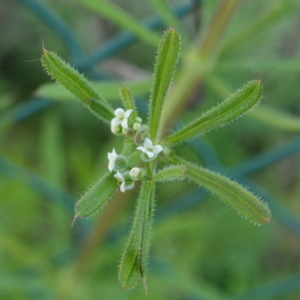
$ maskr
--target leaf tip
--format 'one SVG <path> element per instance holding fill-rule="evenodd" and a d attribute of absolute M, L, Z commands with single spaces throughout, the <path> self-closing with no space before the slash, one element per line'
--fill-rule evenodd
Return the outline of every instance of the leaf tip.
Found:
<path fill-rule="evenodd" d="M 272 222 L 271 218 L 267 219 L 263 222 L 263 224 L 266 223 L 271 223 Z"/>
<path fill-rule="evenodd" d="M 265 224 L 272 223 L 272 220 L 271 219 L 267 219 L 259 222 L 253 222 L 254 224 L 260 227 L 261 226 Z"/>
<path fill-rule="evenodd" d="M 129 290 L 133 288 L 136 284 L 137 283 L 135 283 L 131 285 L 127 285 L 120 280 L 120 279 L 119 277 L 119 281 L 121 285 L 121 287 L 125 290 Z"/>
<path fill-rule="evenodd" d="M 45 54 L 43 53 L 48 53 L 49 52 L 45 47 L 44 43 L 44 39 L 42 39 L 42 53 Z"/>
<path fill-rule="evenodd" d="M 75 215 L 72 222 L 71 226 L 72 228 L 75 222 L 79 216 L 77 215 Z"/>
<path fill-rule="evenodd" d="M 148 292 L 146 280 L 146 277 L 143 277 L 143 283 L 144 289 L 146 296 L 148 296 Z"/>

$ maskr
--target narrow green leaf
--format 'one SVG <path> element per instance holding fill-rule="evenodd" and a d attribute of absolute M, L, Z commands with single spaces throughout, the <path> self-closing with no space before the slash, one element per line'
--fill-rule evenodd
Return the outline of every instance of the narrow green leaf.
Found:
<path fill-rule="evenodd" d="M 100 91 L 103 98 L 109 101 L 115 100 L 119 100 L 120 96 L 118 90 L 120 86 L 125 86 L 136 96 L 144 96 L 148 95 L 150 87 L 151 87 L 151 83 L 149 79 L 147 79 L 140 81 L 112 81 L 106 82 L 92 81 L 91 84 L 95 89 Z M 52 99 L 58 101 L 72 101 L 75 99 L 74 95 L 62 86 L 52 82 L 41 85 L 36 92 L 38 96 Z"/>
<path fill-rule="evenodd" d="M 118 188 L 118 184 L 116 179 L 111 173 L 107 173 L 104 177 L 100 178 L 78 201 L 75 208 L 75 218 L 80 217 L 87 217 L 91 215 L 104 205 L 105 205 L 107 201 L 111 198 Z"/>
<path fill-rule="evenodd" d="M 172 165 L 157 171 L 157 173 L 153 176 L 153 180 L 162 182 L 166 181 L 181 180 L 185 179 L 186 175 L 186 170 L 187 170 L 186 166 L 174 165 Z"/>
<path fill-rule="evenodd" d="M 119 280 L 123 288 L 128 289 L 133 288 L 140 276 L 143 280 L 146 289 L 145 281 L 146 269 L 152 229 L 154 206 L 154 182 L 143 182 L 141 188 L 136 209 L 134 220 L 127 244 L 121 260 L 119 271 Z"/>
<path fill-rule="evenodd" d="M 278 109 L 261 104 L 255 107 L 255 109 L 251 110 L 248 114 L 248 116 L 256 120 L 273 127 L 283 130 L 298 132 L 300 131 L 300 118 L 294 115 L 287 112 L 282 111 Z M 222 96 L 230 94 L 231 88 L 228 86 L 218 78 L 214 76 L 209 76 L 206 81 L 218 94 Z M 289 65 L 292 65 L 298 67 L 300 64 L 297 65 L 297 61 L 295 61 Z M 283 67 L 279 70 L 283 71 Z"/>
<path fill-rule="evenodd" d="M 99 117 L 106 122 L 110 122 L 114 115 L 113 111 L 109 104 L 103 99 L 100 96 L 90 83 L 86 80 L 84 76 L 80 74 L 68 64 L 58 57 L 55 53 L 47 51 L 47 50 L 43 48 L 42 63 L 48 73 L 52 77 L 69 91 L 73 94 L 84 103 Z M 97 107 L 96 111 L 92 108 Z M 91 104 L 91 99 L 92 101 L 93 104 Z"/>
<path fill-rule="evenodd" d="M 152 140 L 156 141 L 158 128 L 163 104 L 173 77 L 176 66 L 178 60 L 180 47 L 180 38 L 177 32 L 172 27 L 165 32 L 162 38 L 158 48 L 156 61 L 154 75 L 152 93 L 150 99 L 150 106 L 149 127 L 150 135 Z"/>
<path fill-rule="evenodd" d="M 137 20 L 110 1 L 104 0 L 75 0 L 80 3 L 86 7 L 107 18 L 122 28 L 130 31 L 134 33 L 138 37 L 142 40 L 148 43 L 156 46 L 159 40 L 159 38 L 157 34 L 149 29 L 145 27 L 141 24 L 139 20 Z"/>
<path fill-rule="evenodd" d="M 131 117 L 135 120 L 137 117 L 137 111 L 133 97 L 129 89 L 126 88 L 122 86 L 119 89 L 120 96 L 123 102 L 126 109 L 132 109 L 133 111 L 131 115 Z"/>
<path fill-rule="evenodd" d="M 186 161 L 181 158 L 177 157 L 170 160 L 185 165 L 187 168 L 187 177 L 198 185 L 202 186 L 217 196 L 239 213 L 243 217 L 252 222 L 258 225 L 271 222 L 271 214 L 267 204 L 262 201 L 239 184 L 236 182 L 229 179 L 228 178 Z"/>
<path fill-rule="evenodd" d="M 300 118 L 286 112 L 281 111 L 267 106 L 260 105 L 257 107 L 252 111 L 251 111 L 249 115 L 253 118 L 261 122 L 276 128 L 282 129 L 283 130 L 299 132 L 300 130 Z"/>
<path fill-rule="evenodd" d="M 252 108 L 258 103 L 261 98 L 262 94 L 262 86 L 260 80 L 254 80 L 249 82 L 245 85 L 239 90 L 230 96 L 225 100 L 217 106 L 208 111 L 203 114 L 198 118 L 176 132 L 168 136 L 166 139 L 167 142 L 173 144 L 179 143 L 190 138 L 225 124 L 241 116 Z"/>

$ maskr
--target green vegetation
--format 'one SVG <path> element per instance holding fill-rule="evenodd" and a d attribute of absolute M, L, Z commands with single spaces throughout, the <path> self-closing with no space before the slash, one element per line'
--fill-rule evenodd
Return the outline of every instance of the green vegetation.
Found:
<path fill-rule="evenodd" d="M 196 7 L 186 3 L 154 0 L 138 2 L 110 1 L 111 5 L 98 5 L 109 1 L 52 1 L 21 0 L 16 2 L 5 0 L 3 8 L 6 13 L 0 28 L 3 41 L 0 46 L 1 136 L 0 177 L 0 251 L 1 258 L 0 299 L 241 299 L 267 299 L 298 300 L 300 295 L 298 249 L 300 235 L 299 208 L 299 148 L 299 76 L 300 67 L 297 22 L 300 7 L 298 1 L 195 1 Z M 142 119 L 141 127 L 150 123 L 149 136 L 155 145 L 162 145 L 166 150 L 158 156 L 158 166 L 151 180 L 135 180 L 126 173 L 113 177 L 109 170 L 108 152 L 114 157 L 112 149 L 122 156 L 132 155 L 129 159 L 115 161 L 122 171 L 128 165 L 132 167 L 143 158 L 147 160 L 146 152 L 133 150 L 131 143 L 122 144 L 123 137 L 111 134 L 111 119 L 117 118 L 114 109 L 134 110 L 127 117 L 129 127 Z M 75 67 L 85 79 L 67 76 L 67 86 L 79 80 L 91 97 L 76 95 L 83 101 L 76 101 L 73 93 L 50 81 L 39 63 L 43 39 L 47 52 L 43 53 L 51 65 L 59 57 L 68 62 L 64 75 Z M 170 39 L 174 55 L 166 68 L 158 67 L 152 77 L 156 48 L 162 35 L 171 25 L 176 29 Z M 259 198 L 268 204 L 272 213 L 272 222 L 259 227 L 241 218 L 216 198 L 223 200 L 245 217 L 256 223 L 269 222 L 268 211 Z M 145 285 L 145 272 L 147 268 L 147 297 L 140 281 L 133 290 L 126 291 L 121 288 L 117 274 L 121 257 L 119 278 L 124 287 L 132 287 L 141 276 Z M 146 176 L 157 167 L 145 160 L 145 173 L 135 176 Z M 148 151 L 143 130 L 136 146 Z M 260 98 L 262 85 L 264 89 L 262 101 L 242 118 L 235 118 L 254 106 Z M 181 52 L 178 59 L 178 41 L 176 31 L 182 36 Z M 93 200 L 98 193 L 103 196 L 103 203 Z M 77 205 L 76 221 L 71 228 L 76 203 L 80 199 Z M 166 22 L 159 25 L 154 14 Z M 99 119 L 95 118 L 84 106 L 88 107 Z M 125 123 L 113 128 L 118 132 Z M 126 193 L 119 192 L 122 183 Z M 197 188 L 195 182 L 206 189 Z M 133 182 L 136 188 L 129 189 Z"/>

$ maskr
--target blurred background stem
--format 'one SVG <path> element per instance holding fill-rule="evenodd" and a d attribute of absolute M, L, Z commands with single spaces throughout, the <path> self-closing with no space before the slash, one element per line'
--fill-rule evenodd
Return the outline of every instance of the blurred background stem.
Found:
<path fill-rule="evenodd" d="M 119 193 L 109 202 L 100 215 L 93 228 L 90 234 L 86 239 L 82 246 L 79 254 L 75 262 L 75 268 L 74 270 L 76 275 L 81 277 L 88 269 L 93 259 L 95 252 L 100 249 L 101 245 L 103 244 L 108 233 L 112 229 L 112 225 L 116 223 L 116 221 L 120 215 L 124 210 L 124 208 L 130 199 L 132 199 L 132 191 L 127 191 L 127 193 Z"/>

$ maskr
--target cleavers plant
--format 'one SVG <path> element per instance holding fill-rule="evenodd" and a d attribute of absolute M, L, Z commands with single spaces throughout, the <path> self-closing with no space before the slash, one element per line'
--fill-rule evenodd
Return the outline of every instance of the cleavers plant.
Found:
<path fill-rule="evenodd" d="M 149 114 L 147 122 L 143 121 L 139 116 L 131 92 L 124 87 L 120 87 L 120 96 L 125 107 L 113 109 L 109 103 L 103 99 L 88 81 L 84 77 L 53 53 L 43 48 L 42 63 L 47 72 L 57 81 L 83 102 L 97 116 L 110 125 L 110 129 L 112 133 L 124 138 L 124 146 L 122 150 L 113 149 L 108 154 L 108 172 L 93 185 L 78 201 L 75 208 L 75 218 L 90 216 L 100 208 L 119 190 L 123 192 L 134 188 L 136 181 L 141 182 L 133 224 L 127 243 L 120 262 L 119 277 L 121 285 L 125 288 L 132 288 L 141 277 L 146 288 L 146 271 L 155 204 L 155 186 L 157 182 L 188 179 L 197 185 L 205 188 L 229 205 L 243 217 L 258 225 L 270 222 L 271 217 L 268 206 L 261 200 L 235 181 L 190 162 L 177 155 L 173 147 L 178 144 L 203 133 L 223 125 L 241 116 L 255 106 L 260 100 L 262 96 L 262 86 L 260 80 L 252 80 L 217 106 L 202 114 L 198 118 L 171 134 L 166 134 L 162 124 L 167 124 L 166 120 L 162 120 L 166 107 L 170 107 L 172 99 L 165 101 L 173 78 L 180 51 L 180 38 L 175 29 L 171 28 L 164 33 L 158 48 L 154 74 L 152 90 L 149 103 Z"/>

